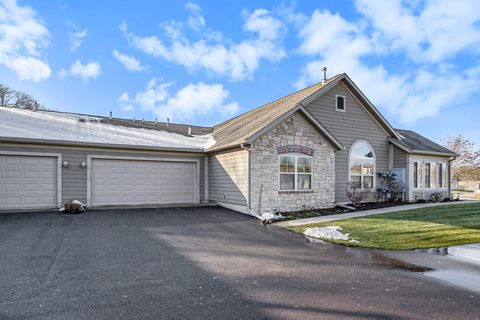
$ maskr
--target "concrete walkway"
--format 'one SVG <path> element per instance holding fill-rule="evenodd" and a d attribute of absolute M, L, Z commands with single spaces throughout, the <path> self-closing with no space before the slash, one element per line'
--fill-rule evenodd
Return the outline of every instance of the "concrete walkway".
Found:
<path fill-rule="evenodd" d="M 480 201 L 469 200 L 471 201 L 457 201 L 451 202 L 411 204 L 408 205 L 369 210 L 339 214 L 294 220 L 277 222 L 275 225 L 286 228 L 289 227 L 325 222 L 333 221 L 366 216 L 395 212 L 411 210 L 432 207 L 436 207 L 448 205 L 456 205 L 480 203 Z"/>

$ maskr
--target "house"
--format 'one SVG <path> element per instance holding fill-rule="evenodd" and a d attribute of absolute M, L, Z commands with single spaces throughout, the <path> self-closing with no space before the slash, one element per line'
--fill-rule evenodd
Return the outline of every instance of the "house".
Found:
<path fill-rule="evenodd" d="M 394 171 L 405 186 L 404 198 L 409 201 L 430 197 L 433 192 L 441 192 L 447 197 L 450 193 L 450 162 L 456 155 L 451 151 L 411 131 L 394 129 L 346 74 L 341 74 L 267 104 L 212 127 L 205 127 L 48 111 L 36 111 L 0 108 L 0 210 L 54 208 L 69 200 L 77 199 L 92 207 L 116 205 L 167 204 L 192 204 L 210 201 L 243 213 L 260 214 L 271 210 L 292 211 L 308 207 L 331 207 L 338 203 L 348 203 L 346 188 L 348 183 L 352 182 L 372 190 L 372 194 L 381 186 L 381 172 Z"/>

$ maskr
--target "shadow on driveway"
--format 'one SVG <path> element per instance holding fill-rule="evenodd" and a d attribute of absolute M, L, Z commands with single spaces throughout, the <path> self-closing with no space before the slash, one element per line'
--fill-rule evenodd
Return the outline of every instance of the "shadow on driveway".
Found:
<path fill-rule="evenodd" d="M 35 319 L 229 319 L 407 319 L 416 318 L 433 319 L 471 318 L 480 313 L 479 299 L 464 291 L 428 281 L 420 275 L 392 267 L 389 262 L 384 262 L 361 251 L 335 246 L 308 243 L 304 238 L 273 226 L 265 227 L 255 219 L 217 207 L 91 211 L 81 215 L 61 215 L 57 213 L 30 213 L 4 214 L 0 216 L 0 319 L 30 318 Z"/>

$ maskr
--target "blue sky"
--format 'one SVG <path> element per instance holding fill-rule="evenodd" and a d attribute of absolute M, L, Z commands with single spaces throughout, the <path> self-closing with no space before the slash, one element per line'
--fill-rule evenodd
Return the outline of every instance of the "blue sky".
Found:
<path fill-rule="evenodd" d="M 443 1 L 383 1 L 379 0 L 278 2 L 274 1 L 115 1 L 114 5 L 109 1 L 24 1 L 0 0 L 0 82 L 31 94 L 46 106 L 55 110 L 104 115 L 113 110 L 113 116 L 164 120 L 202 125 L 211 125 L 321 80 L 320 67 L 327 66 L 329 76 L 346 71 L 394 127 L 414 130 L 435 140 L 460 133 L 480 144 L 480 1 L 473 0 Z"/>

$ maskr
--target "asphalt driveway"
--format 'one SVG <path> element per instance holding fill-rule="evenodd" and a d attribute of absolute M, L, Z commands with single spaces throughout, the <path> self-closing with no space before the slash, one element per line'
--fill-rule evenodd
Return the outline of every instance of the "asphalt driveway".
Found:
<path fill-rule="evenodd" d="M 301 237 L 274 226 L 265 227 L 254 219 L 225 209 L 213 207 L 177 208 L 91 211 L 81 215 L 69 216 L 56 213 L 32 213 L 0 214 L 0 319 L 268 319 L 475 319 L 480 317 L 480 300 L 477 295 L 430 279 L 406 266 L 397 263 L 373 252 L 330 245 L 309 243 Z"/>

